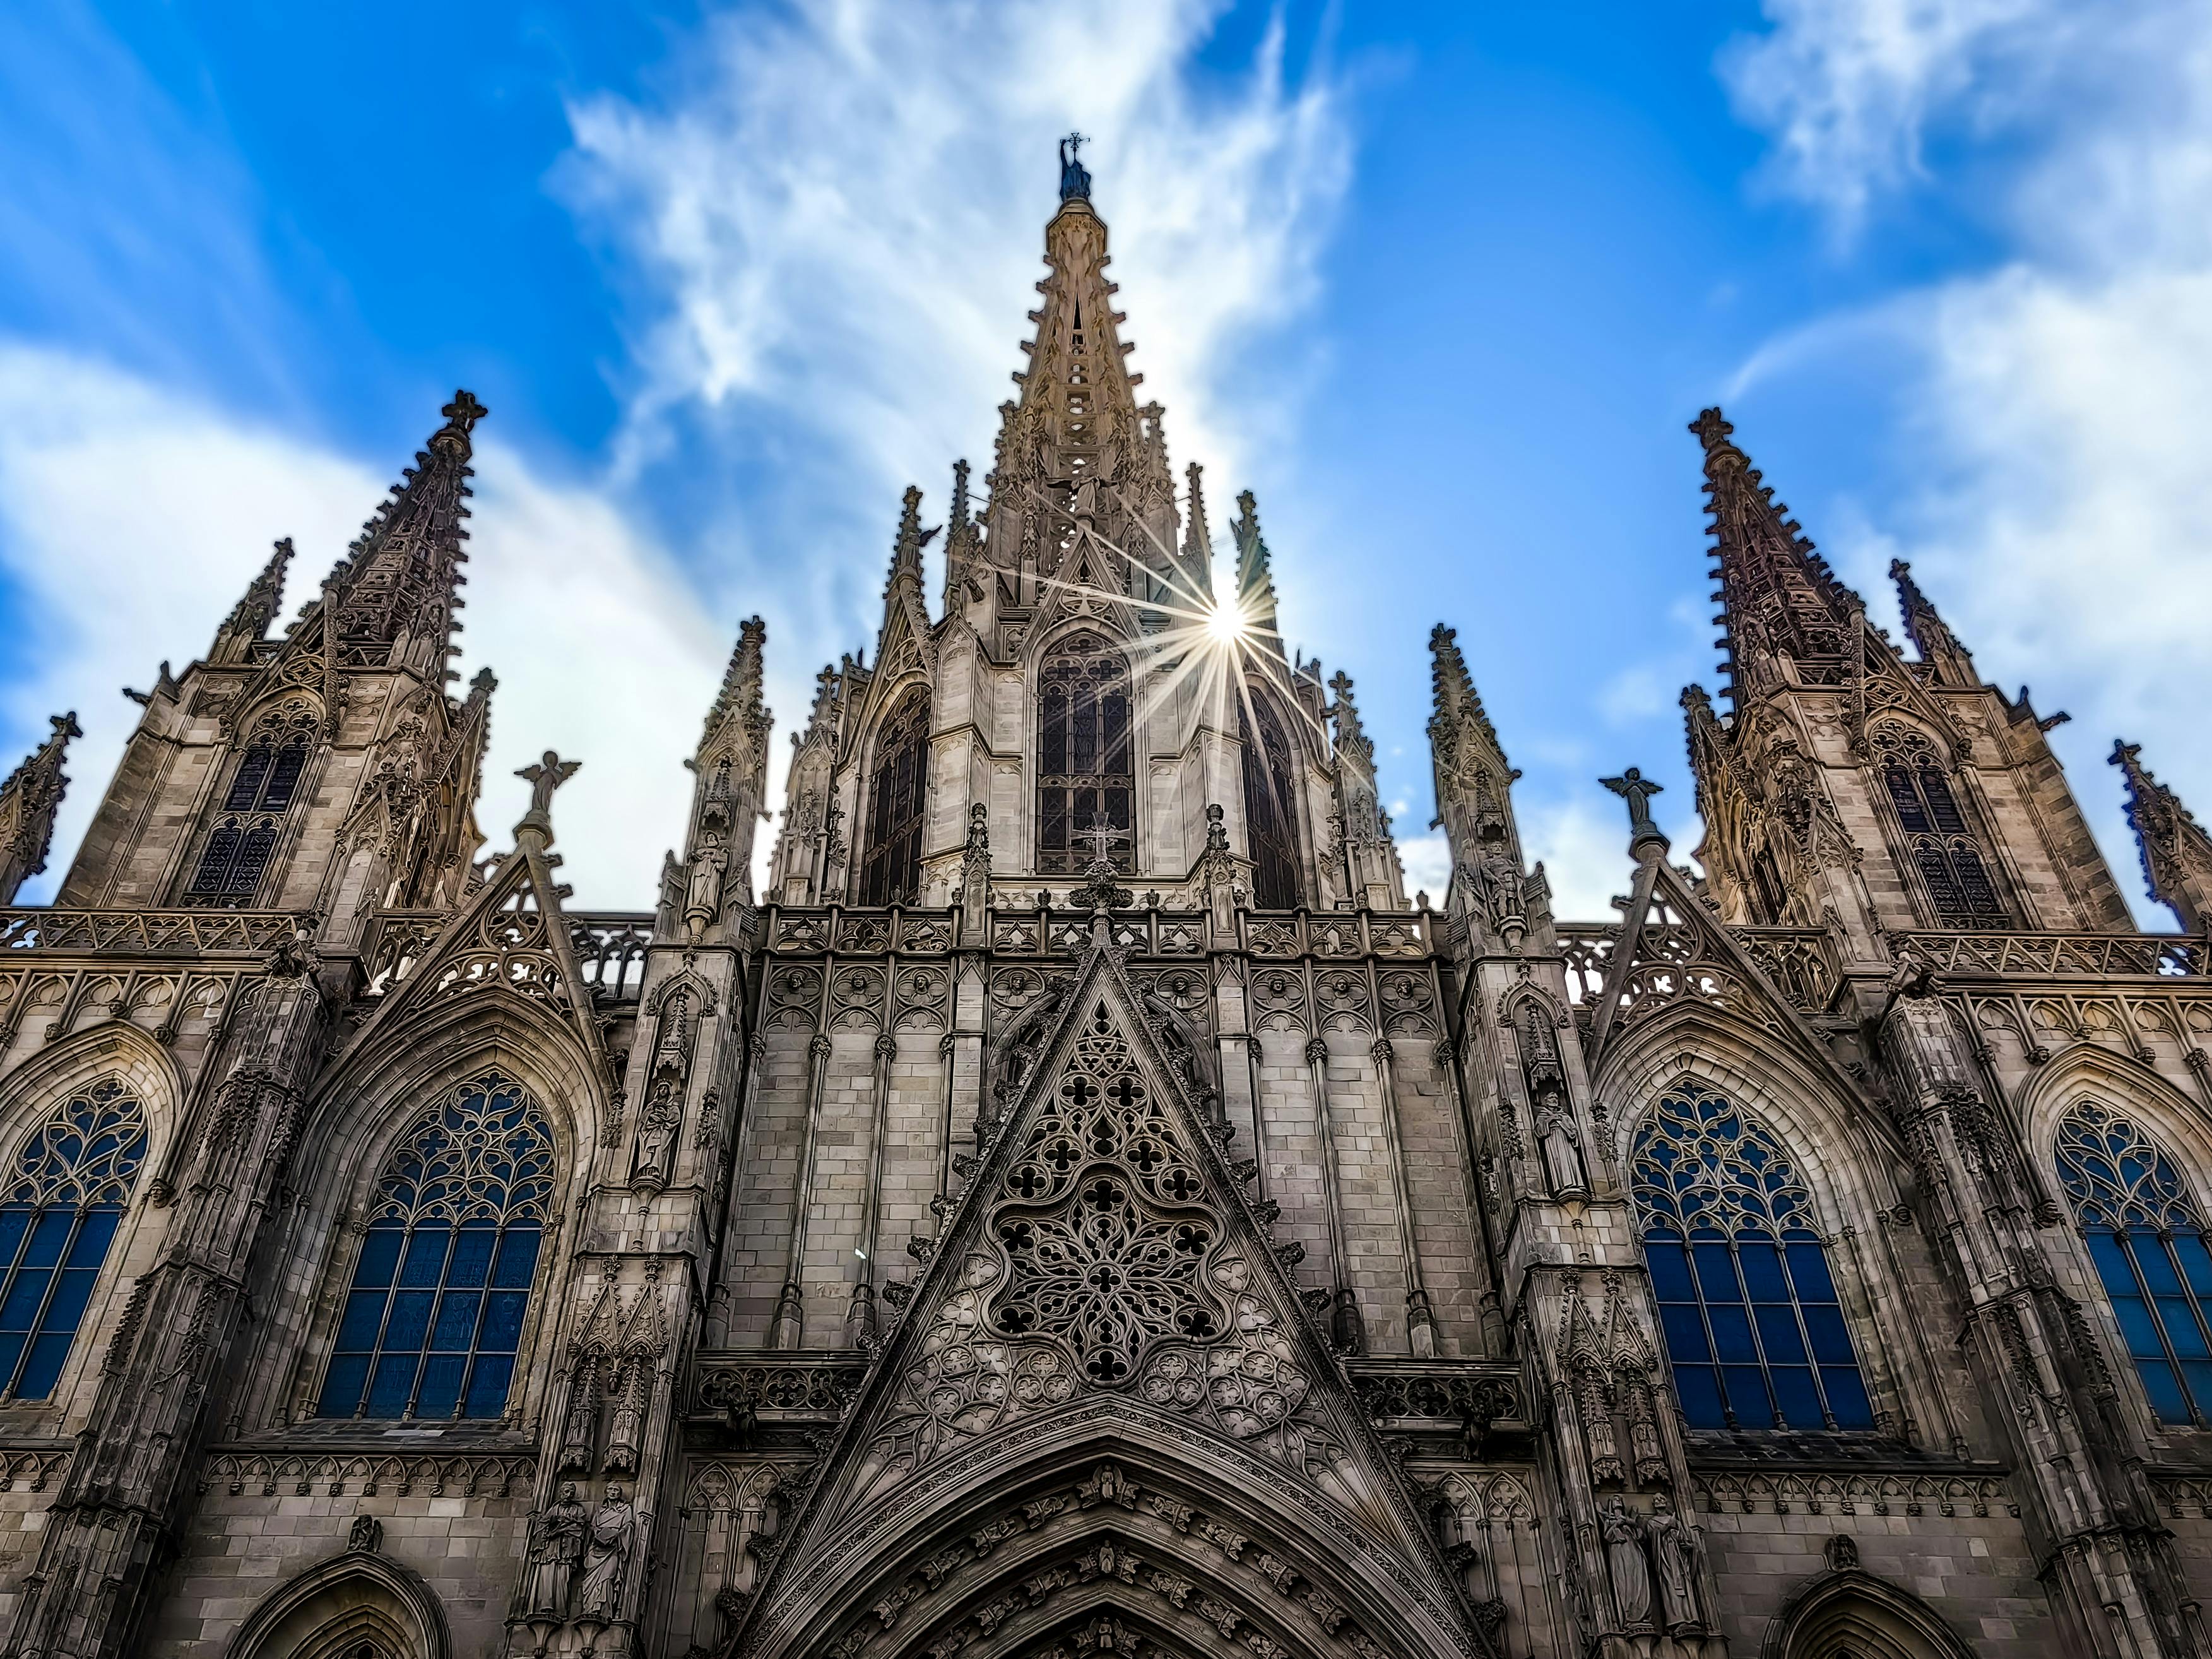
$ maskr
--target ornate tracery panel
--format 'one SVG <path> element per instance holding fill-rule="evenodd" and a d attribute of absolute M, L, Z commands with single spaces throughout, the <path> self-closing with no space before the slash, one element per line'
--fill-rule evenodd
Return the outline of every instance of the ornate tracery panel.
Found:
<path fill-rule="evenodd" d="M 1254 904 L 1262 909 L 1290 909 L 1300 903 L 1293 768 L 1290 747 L 1270 698 L 1253 692 L 1239 709 L 1243 799 L 1248 839 L 1254 864 Z"/>
<path fill-rule="evenodd" d="M 109 1079 L 70 1096 L 27 1138 L 12 1168 L 4 1200 L 0 1200 L 0 1373 L 5 1398 L 41 1400 L 52 1394 L 146 1156 L 147 1129 L 143 1107 L 118 1082 Z"/>
<path fill-rule="evenodd" d="M 303 698 L 291 698 L 267 711 L 257 721 L 239 758 L 221 808 L 209 831 L 182 900 L 188 906 L 251 906 L 254 902 L 299 789 L 317 726 L 316 711 Z"/>
<path fill-rule="evenodd" d="M 1646 1262 L 1651 1274 L 1679 1402 L 1692 1427 L 1867 1429 L 1875 1423 L 1804 1182 L 1771 1132 L 1735 1103 L 1703 1083 L 1686 1079 L 1659 1096 L 1632 1139 L 1631 1174 Z"/>
<path fill-rule="evenodd" d="M 1118 870 L 1134 870 L 1133 821 L 1134 781 L 1129 674 L 1124 654 L 1094 630 L 1082 628 L 1053 644 L 1041 668 L 1037 864 L 1040 873 L 1075 873 L 1085 866 L 1091 855 L 1081 837 L 1098 819 L 1122 838 L 1109 848 L 1109 858 Z"/>
<path fill-rule="evenodd" d="M 1224 1334 L 1229 1314 L 1210 1289 L 1206 1270 L 1220 1232 L 1182 1131 L 1142 1079 L 1127 1045 L 1102 1003 L 1094 1008 L 1057 1086 L 1031 1119 L 993 1225 L 1008 1270 L 990 1314 L 993 1327 L 1008 1336 L 1048 1335 L 1065 1342 L 1085 1375 L 1096 1383 L 1115 1384 L 1131 1378 L 1152 1345 L 1172 1339 L 1208 1344 Z"/>
<path fill-rule="evenodd" d="M 373 1198 L 368 1222 L 318 1408 L 319 1417 L 495 1418 L 503 1412 L 553 1189 L 553 1140 L 542 1111 L 520 1085 L 494 1071 L 457 1086 L 415 1119 L 391 1154 Z"/>
<path fill-rule="evenodd" d="M 1874 742 L 1887 793 L 1905 839 L 1909 861 L 1920 875 L 1940 924 L 1959 928 L 2002 929 L 2012 924 L 1990 875 L 1984 851 L 1956 797 L 1948 770 L 1932 741 L 1920 731 L 1890 724 L 1878 731 Z"/>
<path fill-rule="evenodd" d="M 859 903 L 872 906 L 914 902 L 918 897 L 922 837 L 926 818 L 930 705 L 927 692 L 917 685 L 901 695 L 878 731 L 869 786 L 866 844 L 861 864 Z"/>
<path fill-rule="evenodd" d="M 2149 1402 L 2160 1418 L 2174 1424 L 2212 1424 L 2212 1265 L 2199 1210 L 2177 1166 L 2138 1121 L 2118 1108 L 2093 1100 L 2076 1104 L 2061 1122 L 2054 1150 L 2055 1165 Z"/>

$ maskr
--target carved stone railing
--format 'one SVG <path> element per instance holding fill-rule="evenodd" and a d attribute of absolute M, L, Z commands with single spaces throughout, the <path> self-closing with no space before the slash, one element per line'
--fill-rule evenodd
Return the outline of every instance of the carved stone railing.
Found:
<path fill-rule="evenodd" d="M 1556 936 L 1564 961 L 1569 1000 L 1580 1007 L 1593 1004 L 1601 991 L 1620 935 L 1620 925 L 1592 923 L 1561 923 L 1555 928 Z"/>
<path fill-rule="evenodd" d="M 768 906 L 764 933 L 769 950 L 781 954 L 885 955 L 894 950 L 908 955 L 949 953 L 957 937 L 959 912 L 953 909 L 925 909 L 903 906 L 874 907 L 837 906 L 790 908 L 778 905 Z"/>
<path fill-rule="evenodd" d="M 182 957 L 231 955 L 264 955 L 293 939 L 301 918 L 289 912 L 209 909 L 117 911 L 20 908 L 0 910 L 0 948 L 13 950 Z"/>
<path fill-rule="evenodd" d="M 514 1449 L 337 1449 L 301 1441 L 283 1446 L 216 1448 L 202 1464 L 198 1489 L 203 1495 L 216 1490 L 233 1496 L 285 1497 L 355 1497 L 398 1496 L 529 1499 L 537 1464 L 532 1453 Z"/>
<path fill-rule="evenodd" d="M 692 1408 L 695 1412 L 726 1412 L 747 1410 L 756 1413 L 787 1413 L 836 1420 L 857 1396 L 866 1373 L 866 1362 L 853 1354 L 803 1357 L 786 1353 L 702 1351 L 694 1368 Z"/>
<path fill-rule="evenodd" d="M 2056 932 L 1916 932 L 1892 936 L 1894 949 L 1901 957 L 1907 950 L 1930 963 L 1939 974 L 1960 977 L 2009 976 L 2036 978 L 2204 977 L 2209 972 L 2206 939 L 2185 936 Z"/>
<path fill-rule="evenodd" d="M 1379 1426 L 1431 1422 L 1459 1428 L 1472 1424 L 1485 1430 L 1492 1424 L 1527 1420 L 1519 1366 L 1510 1361 L 1352 1360 L 1346 1363 L 1355 1396 L 1369 1418 Z"/>
<path fill-rule="evenodd" d="M 1388 912 L 1361 911 L 1297 912 L 1238 911 L 1237 917 L 1240 946 L 1258 959 L 1290 960 L 1309 955 L 1321 958 L 1374 956 L 1425 959 L 1434 954 L 1436 916 L 1427 910 Z"/>
<path fill-rule="evenodd" d="M 604 1005 L 635 1002 L 640 994 L 655 919 L 650 912 L 570 912 L 566 917 L 583 985 L 595 1003 Z M 362 996 L 373 999 L 392 990 L 453 920 L 450 912 L 415 910 L 378 912 L 364 940 L 365 985 Z"/>

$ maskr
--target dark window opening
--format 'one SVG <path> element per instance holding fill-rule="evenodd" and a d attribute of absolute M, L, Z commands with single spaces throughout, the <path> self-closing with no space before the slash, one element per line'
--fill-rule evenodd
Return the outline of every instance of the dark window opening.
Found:
<path fill-rule="evenodd" d="M 1100 635 L 1086 630 L 1072 634 L 1054 645 L 1041 671 L 1037 868 L 1042 874 L 1074 874 L 1086 868 L 1094 855 L 1090 833 L 1102 822 L 1109 833 L 1108 855 L 1116 870 L 1134 870 L 1133 818 L 1134 783 L 1129 678 L 1125 658 Z"/>
<path fill-rule="evenodd" d="M 922 839 L 926 819 L 929 722 L 929 698 L 917 686 L 901 697 L 879 730 L 870 781 L 866 846 L 862 863 L 859 903 L 873 906 L 915 902 L 918 898 Z"/>
<path fill-rule="evenodd" d="M 1294 776 L 1289 746 L 1271 703 L 1263 696 L 1251 694 L 1249 712 L 1240 703 L 1239 731 L 1243 747 L 1242 772 L 1247 836 L 1254 863 L 1253 899 L 1257 909 L 1291 909 L 1299 904 L 1298 851 L 1295 813 Z"/>

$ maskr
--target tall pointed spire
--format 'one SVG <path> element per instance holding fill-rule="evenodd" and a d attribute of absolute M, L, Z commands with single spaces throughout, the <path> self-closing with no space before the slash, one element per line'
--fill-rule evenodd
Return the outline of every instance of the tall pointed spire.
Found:
<path fill-rule="evenodd" d="M 1248 489 L 1237 497 L 1241 516 L 1231 526 L 1238 552 L 1237 589 L 1239 609 L 1249 626 L 1271 631 L 1277 626 L 1277 597 L 1273 580 L 1270 554 L 1261 529 L 1255 494 Z"/>
<path fill-rule="evenodd" d="M 62 769 L 69 741 L 82 735 L 73 711 L 52 718 L 52 735 L 0 784 L 0 904 L 12 904 L 21 882 L 46 869 L 57 811 L 64 795 L 68 781 Z"/>
<path fill-rule="evenodd" d="M 1722 602 L 1732 681 L 1724 688 L 1734 700 L 1790 683 L 1840 684 L 1858 631 L 1853 615 L 1863 602 L 1837 579 L 1741 450 L 1729 440 L 1733 428 L 1717 407 L 1705 409 L 1690 427 L 1705 448 L 1704 465 Z"/>
<path fill-rule="evenodd" d="M 1456 643 L 1456 631 L 1440 623 L 1432 629 L 1430 643 L 1432 657 L 1432 712 L 1427 732 L 1439 755 L 1456 755 L 1462 730 L 1470 728 L 1502 759 L 1502 746 L 1474 685 L 1463 653 Z"/>
<path fill-rule="evenodd" d="M 970 464 L 963 458 L 954 462 L 951 506 L 948 521 L 943 609 L 947 617 L 958 612 L 969 567 L 980 555 L 978 527 L 972 513 L 969 495 Z"/>
<path fill-rule="evenodd" d="M 1922 662 L 1931 666 L 1939 684 L 1968 689 L 1981 683 L 1970 655 L 1911 576 L 1910 565 L 1903 559 L 1893 559 L 1888 572 L 1897 588 L 1905 629 Z"/>
<path fill-rule="evenodd" d="M 1182 553 L 1186 570 L 1194 581 L 1210 589 L 1212 550 L 1212 535 L 1204 502 L 1201 465 L 1193 460 L 1186 467 L 1188 490 L 1187 516 Z"/>
<path fill-rule="evenodd" d="M 262 639 L 282 607 L 285 576 L 295 552 L 293 541 L 288 538 L 275 542 L 272 554 L 217 631 L 208 657 L 210 663 L 227 664 L 245 661 L 254 644 Z"/>
<path fill-rule="evenodd" d="M 332 575 L 339 639 L 349 649 L 389 647 L 388 664 L 411 669 L 442 685 L 458 623 L 465 548 L 472 427 L 487 412 L 471 393 L 460 389 L 441 412 L 446 418 Z"/>
<path fill-rule="evenodd" d="M 2138 842 L 2150 895 L 2173 910 L 2188 932 L 2203 932 L 2212 923 L 2212 839 L 2169 788 L 2159 783 L 2140 762 L 2140 746 L 2117 741 L 2109 762 L 2122 770 L 2126 785 L 2125 810 Z"/>
<path fill-rule="evenodd" d="M 716 699 L 708 715 L 701 747 L 702 753 L 734 719 L 756 727 L 766 716 L 763 702 L 765 624 L 757 614 L 744 620 Z"/>
<path fill-rule="evenodd" d="M 888 643 L 893 618 L 904 616 L 918 649 L 927 656 L 932 650 L 932 631 L 922 588 L 922 552 L 938 533 L 938 528 L 922 528 L 920 513 L 922 493 L 918 486 L 909 485 L 904 493 L 902 513 L 886 583 L 884 632 L 878 643 L 879 664 Z"/>

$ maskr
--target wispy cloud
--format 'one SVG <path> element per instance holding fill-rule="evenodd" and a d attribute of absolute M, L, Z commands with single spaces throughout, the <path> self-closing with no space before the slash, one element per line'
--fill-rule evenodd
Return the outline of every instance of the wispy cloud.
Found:
<path fill-rule="evenodd" d="M 50 893 L 70 859 L 138 715 L 118 688 L 149 685 L 162 657 L 180 662 L 201 650 L 277 536 L 293 535 L 302 550 L 294 601 L 319 576 L 316 563 L 341 551 L 402 460 L 369 465 L 113 369 L 51 351 L 0 346 L 0 570 L 23 596 L 31 651 L 5 689 L 10 723 L 30 731 L 49 711 L 76 707 L 83 727 L 48 875 L 26 897 Z M 549 745 L 586 758 L 587 770 L 560 798 L 561 844 L 580 903 L 634 907 L 651 894 L 661 841 L 679 829 L 690 782 L 682 767 L 716 682 L 724 643 L 659 554 L 603 497 L 542 479 L 515 452 L 492 441 L 479 446 L 465 661 L 501 674 L 482 820 L 496 844 L 527 802 L 512 772 Z"/>
<path fill-rule="evenodd" d="M 1855 570 L 1899 552 L 1978 650 L 1984 672 L 2029 678 L 2076 717 L 2056 738 L 2124 883 L 2135 863 L 2101 756 L 2116 731 L 2145 741 L 2153 762 L 2203 804 L 2212 804 L 2212 758 L 2203 753 L 2197 690 L 2212 669 L 2212 477 L 2203 466 L 2203 434 L 2212 424 L 2212 11 L 2132 0 L 2090 9 L 2065 0 L 1771 0 L 1771 32 L 1732 53 L 1725 70 L 1745 112 L 1773 133 L 1788 186 L 1846 219 L 1861 217 L 1885 193 L 1913 186 L 1928 132 L 1940 127 L 1961 135 L 1958 176 L 1929 183 L 1959 196 L 1971 176 L 2005 246 L 1995 267 L 1895 296 L 1869 316 L 1817 324 L 1767 357 L 1766 372 L 1782 372 L 1873 327 L 1902 351 L 1905 486 L 1833 546 Z"/>

